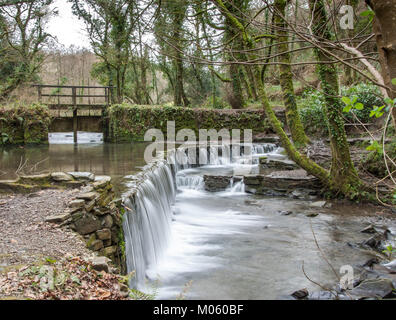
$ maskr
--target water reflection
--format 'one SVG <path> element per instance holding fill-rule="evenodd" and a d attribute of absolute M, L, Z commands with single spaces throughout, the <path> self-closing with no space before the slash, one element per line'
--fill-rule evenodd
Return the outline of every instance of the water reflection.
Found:
<path fill-rule="evenodd" d="M 58 171 L 68 172 L 69 171 L 87 171 L 92 172 L 97 175 L 108 175 L 113 178 L 113 182 L 118 190 L 120 186 L 121 181 L 124 176 L 137 173 L 141 167 L 145 165 L 144 157 L 144 153 L 147 143 L 137 143 L 111 144 L 104 143 L 100 144 L 80 144 L 76 145 L 70 144 L 52 144 L 45 146 L 31 146 L 6 148 L 0 149 L 0 179 L 15 179 L 18 174 L 34 174 Z"/>

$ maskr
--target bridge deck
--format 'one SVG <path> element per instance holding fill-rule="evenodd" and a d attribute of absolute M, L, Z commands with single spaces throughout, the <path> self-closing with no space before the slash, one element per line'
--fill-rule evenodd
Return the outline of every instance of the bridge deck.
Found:
<path fill-rule="evenodd" d="M 58 118 L 73 118 L 73 123 L 74 143 L 77 143 L 78 119 L 80 117 L 100 117 L 103 115 L 103 111 L 110 105 L 112 90 L 115 88 L 111 86 L 88 86 L 54 85 L 39 85 L 32 85 L 37 88 L 38 100 L 42 103 L 48 105 L 51 115 Z M 98 94 L 94 94 L 90 91 L 96 91 L 98 90 L 103 91 Z M 71 94 L 64 93 L 63 90 L 71 90 Z M 45 92 L 45 89 L 51 89 L 53 92 Z M 99 104 L 97 99 L 102 100 Z M 88 103 L 83 103 L 84 101 L 88 100 Z M 65 99 L 70 101 L 65 102 Z"/>

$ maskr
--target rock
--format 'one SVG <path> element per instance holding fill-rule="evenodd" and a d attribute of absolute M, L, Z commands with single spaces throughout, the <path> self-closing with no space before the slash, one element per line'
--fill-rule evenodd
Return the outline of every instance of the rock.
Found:
<path fill-rule="evenodd" d="M 70 175 L 63 172 L 55 172 L 51 174 L 51 177 L 54 181 L 59 182 L 64 182 L 73 181 L 73 177 Z"/>
<path fill-rule="evenodd" d="M 94 181 L 95 179 L 95 175 L 93 173 L 87 172 L 68 172 L 68 174 L 72 176 L 74 179 L 86 181 Z"/>
<path fill-rule="evenodd" d="M 84 235 L 95 232 L 100 229 L 101 229 L 101 223 L 99 219 L 92 215 L 86 215 L 84 216 L 83 216 L 74 223 L 75 225 L 76 231 L 80 234 Z"/>
<path fill-rule="evenodd" d="M 94 189 L 100 189 L 104 188 L 110 183 L 111 179 L 111 177 L 107 176 L 96 176 L 95 178 L 95 182 L 93 184 Z"/>
<path fill-rule="evenodd" d="M 85 203 L 85 201 L 81 199 L 76 199 L 78 200 L 73 200 L 70 202 L 69 203 L 69 207 L 73 209 L 79 209 L 84 207 Z"/>
<path fill-rule="evenodd" d="M 71 217 L 71 214 L 69 213 L 64 213 L 59 215 L 49 216 L 45 218 L 45 221 L 51 223 L 60 223 L 65 221 Z"/>
<path fill-rule="evenodd" d="M 364 280 L 356 287 L 351 291 L 351 295 L 360 297 L 365 298 L 383 298 L 387 297 L 391 294 L 394 289 L 394 287 L 391 280 L 387 279 L 379 278 L 381 279 L 376 279 Z"/>
<path fill-rule="evenodd" d="M 316 208 L 324 208 L 326 205 L 326 201 L 317 201 L 312 203 L 311 202 L 310 206 Z"/>
<path fill-rule="evenodd" d="M 102 240 L 93 240 L 89 245 L 89 249 L 90 249 L 94 251 L 98 251 L 102 249 L 104 247 L 103 242 Z"/>
<path fill-rule="evenodd" d="M 394 260 L 386 264 L 383 265 L 388 269 L 388 270 L 396 272 L 396 259 L 394 259 Z"/>
<path fill-rule="evenodd" d="M 102 226 L 105 228 L 106 228 L 110 229 L 113 225 L 113 218 L 109 214 L 105 216 L 102 222 Z"/>
<path fill-rule="evenodd" d="M 108 229 L 103 229 L 96 231 L 96 234 L 98 238 L 98 239 L 103 240 L 107 240 L 111 239 L 111 231 Z"/>
<path fill-rule="evenodd" d="M 231 182 L 232 176 L 220 176 L 208 175 L 204 175 L 204 180 L 205 190 L 212 192 L 222 191 L 226 189 L 230 184 Z"/>
<path fill-rule="evenodd" d="M 287 216 L 292 214 L 294 212 L 290 211 L 281 211 L 278 213 L 284 216 Z"/>
<path fill-rule="evenodd" d="M 260 165 L 261 165 L 260 169 L 260 173 L 268 173 L 268 172 L 277 170 L 278 171 L 289 170 L 293 170 L 298 169 L 298 167 L 293 161 L 289 160 L 274 159 L 266 157 L 260 157 L 259 160 Z"/>
<path fill-rule="evenodd" d="M 77 199 L 90 200 L 92 200 L 100 196 L 101 195 L 97 192 L 87 192 L 89 193 L 84 193 L 77 196 Z"/>
<path fill-rule="evenodd" d="M 369 247 L 376 250 L 380 249 L 381 245 L 381 242 L 383 239 L 384 238 L 383 235 L 376 234 L 367 240 L 363 242 L 363 246 Z"/>
<path fill-rule="evenodd" d="M 319 213 L 309 213 L 307 214 L 306 215 L 306 216 L 311 218 L 315 217 L 319 215 Z"/>
<path fill-rule="evenodd" d="M 335 299 L 338 295 L 337 296 L 336 292 L 328 291 L 317 291 L 319 292 L 314 292 L 309 295 L 308 299 L 311 300 L 331 300 Z"/>
<path fill-rule="evenodd" d="M 362 233 L 367 233 L 372 234 L 377 232 L 373 225 L 369 225 L 369 226 L 365 228 L 360 231 Z"/>
<path fill-rule="evenodd" d="M 296 291 L 290 295 L 297 299 L 302 299 L 306 298 L 309 294 L 308 290 L 306 288 Z"/>
<path fill-rule="evenodd" d="M 94 214 L 98 216 L 103 216 L 110 213 L 110 210 L 106 208 L 94 208 Z"/>
<path fill-rule="evenodd" d="M 308 194 L 308 193 L 301 189 L 296 189 L 298 190 L 293 190 L 291 194 L 291 195 L 293 198 L 298 199 L 305 198 Z"/>
<path fill-rule="evenodd" d="M 109 272 L 109 268 L 108 263 L 109 259 L 105 257 L 101 256 L 99 257 L 94 257 L 92 261 L 92 263 L 93 269 L 100 272 L 101 271 Z"/>
<path fill-rule="evenodd" d="M 116 207 L 120 207 L 122 203 L 122 198 L 116 198 L 118 199 L 114 199 L 113 202 L 112 200 L 110 204 L 114 204 Z"/>
<path fill-rule="evenodd" d="M 117 252 L 117 246 L 109 246 L 111 247 L 107 247 L 102 250 L 101 249 L 101 254 L 103 254 L 105 256 L 110 256 Z"/>
<path fill-rule="evenodd" d="M 244 182 L 246 187 L 246 191 L 252 193 L 265 195 L 273 193 L 278 193 L 281 195 L 285 195 L 290 194 L 297 189 L 301 190 L 309 189 L 308 194 L 311 194 L 311 190 L 319 190 L 321 187 L 319 180 L 316 178 L 308 176 L 303 176 L 293 175 L 294 170 L 290 171 L 277 172 L 270 175 L 248 175 L 244 176 Z"/>
<path fill-rule="evenodd" d="M 93 200 L 89 202 L 85 205 L 85 209 L 87 212 L 91 212 L 93 209 L 95 205 L 95 200 Z"/>

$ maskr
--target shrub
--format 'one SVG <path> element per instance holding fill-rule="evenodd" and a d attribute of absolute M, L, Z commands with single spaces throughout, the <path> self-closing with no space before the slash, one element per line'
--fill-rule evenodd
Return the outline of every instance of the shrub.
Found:
<path fill-rule="evenodd" d="M 327 122 L 326 117 L 324 112 L 325 104 L 324 94 L 316 90 L 306 89 L 299 102 L 299 112 L 306 131 L 309 134 L 318 134 L 324 136 L 328 135 Z M 370 84 L 362 83 L 348 88 L 344 87 L 341 91 L 341 95 L 353 99 L 355 96 L 357 99 L 356 103 L 362 103 L 364 107 L 362 110 L 354 110 L 355 114 L 361 122 L 366 123 L 371 122 L 370 113 L 374 106 L 382 106 L 384 101 L 377 86 Z M 343 113 L 345 120 L 351 122 L 355 123 L 356 121 L 352 113 Z"/>
<path fill-rule="evenodd" d="M 370 113 L 374 106 L 381 106 L 385 103 L 381 95 L 379 88 L 372 84 L 368 84 L 362 83 L 348 88 L 344 87 L 341 91 L 342 96 L 346 96 L 352 99 L 356 96 L 357 100 L 356 103 L 362 103 L 364 107 L 362 110 L 354 110 L 355 115 L 364 123 L 369 123 L 372 119 L 370 117 Z M 352 122 L 356 122 L 353 115 L 350 113 L 344 113 L 344 117 L 348 120 Z"/>

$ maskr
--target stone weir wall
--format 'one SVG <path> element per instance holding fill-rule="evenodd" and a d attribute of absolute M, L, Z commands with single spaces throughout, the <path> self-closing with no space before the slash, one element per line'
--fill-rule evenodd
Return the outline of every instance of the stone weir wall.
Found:
<path fill-rule="evenodd" d="M 0 192 L 20 192 L 31 193 L 42 189 L 55 188 L 80 188 L 80 193 L 74 198 L 70 200 L 63 214 L 46 217 L 46 221 L 52 223 L 57 223 L 63 227 L 67 227 L 80 234 L 85 241 L 88 248 L 96 252 L 100 256 L 104 256 L 110 259 L 120 271 L 122 273 L 126 272 L 124 245 L 124 237 L 122 227 L 122 217 L 124 210 L 121 206 L 121 199 L 116 198 L 111 181 L 110 176 L 96 176 L 88 172 L 56 172 L 49 174 L 44 174 L 28 176 L 22 176 L 15 180 L 11 181 L 0 181 Z"/>
<path fill-rule="evenodd" d="M 48 137 L 49 127 L 51 120 L 49 109 L 45 106 L 37 104 L 35 104 L 28 106 L 0 106 L 0 145 L 25 144 L 44 144 L 48 143 Z"/>
<path fill-rule="evenodd" d="M 211 129 L 220 130 L 224 128 L 231 130 L 232 129 L 252 129 L 254 136 L 271 132 L 270 126 L 263 110 L 251 110 L 207 109 L 161 106 L 143 106 L 122 104 L 110 106 L 108 117 L 109 130 L 107 139 L 111 142 L 119 142 L 144 141 L 144 136 L 147 130 L 154 128 L 162 131 L 166 140 L 167 121 L 175 121 L 176 133 L 182 129 L 192 129 L 198 138 L 198 133 L 199 129 Z M 277 116 L 284 122 L 285 115 L 284 112 L 277 112 Z"/>

